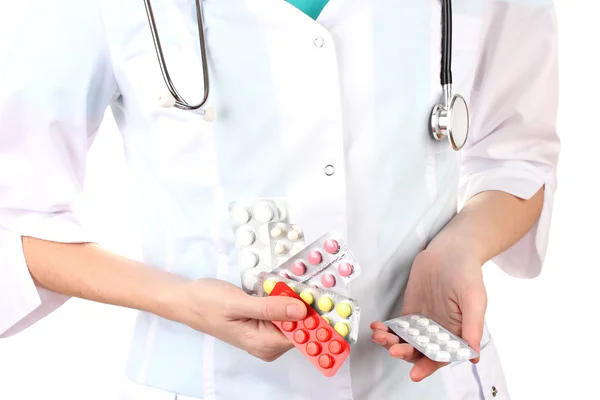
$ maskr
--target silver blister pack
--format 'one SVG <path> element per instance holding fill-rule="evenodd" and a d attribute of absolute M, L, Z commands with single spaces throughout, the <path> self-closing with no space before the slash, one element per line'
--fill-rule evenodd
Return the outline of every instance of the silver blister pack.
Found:
<path fill-rule="evenodd" d="M 288 222 L 287 205 L 282 200 L 277 201 L 270 199 L 258 199 L 251 201 L 233 201 L 229 205 L 230 220 L 238 253 L 238 264 L 242 280 L 242 288 L 248 292 L 253 283 L 258 279 L 258 274 L 262 271 L 271 271 L 272 265 L 269 231 L 269 222 Z"/>
<path fill-rule="evenodd" d="M 276 268 L 291 257 L 299 253 L 305 246 L 304 231 L 299 225 L 282 222 L 271 222 L 269 225 L 270 245 L 272 264 L 273 268 Z"/>
<path fill-rule="evenodd" d="M 480 355 L 469 347 L 466 341 L 446 329 L 434 321 L 419 314 L 412 314 L 389 320 L 384 322 L 395 334 L 426 356 L 431 359 L 438 362 L 452 362 L 468 360 L 476 358 Z"/>
<path fill-rule="evenodd" d="M 360 312 L 360 307 L 357 301 L 337 293 L 324 289 L 312 287 L 306 284 L 288 279 L 277 274 L 264 272 L 260 274 L 255 290 L 258 296 L 263 297 L 268 295 L 278 282 L 284 282 L 291 288 L 308 304 L 314 309 L 351 345 L 357 342 L 358 336 Z"/>
<path fill-rule="evenodd" d="M 360 274 L 360 266 L 348 248 L 339 236 L 333 233 L 326 233 L 303 249 L 298 253 L 273 270 L 274 273 L 284 276 L 292 280 L 306 283 L 312 286 L 335 291 L 339 287 L 343 287 Z"/>

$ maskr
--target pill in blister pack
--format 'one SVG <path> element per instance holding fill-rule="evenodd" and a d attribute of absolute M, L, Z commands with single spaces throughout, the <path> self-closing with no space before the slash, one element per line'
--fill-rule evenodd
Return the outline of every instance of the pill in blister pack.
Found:
<path fill-rule="evenodd" d="M 451 362 L 468 360 L 476 358 L 480 356 L 463 340 L 432 320 L 427 318 L 420 314 L 411 314 L 402 317 L 390 320 L 384 322 L 393 332 L 409 344 L 429 358 L 438 362 Z"/>
<path fill-rule="evenodd" d="M 306 284 L 288 279 L 273 273 L 261 273 L 255 289 L 258 296 L 262 297 L 270 294 L 277 283 L 281 282 L 285 283 L 309 305 L 315 310 L 351 345 L 357 342 L 358 336 L 360 312 L 360 308 L 357 301 L 328 290 L 312 287 Z"/>
<path fill-rule="evenodd" d="M 254 269 L 265 270 L 271 270 L 271 255 L 270 246 L 269 223 L 278 221 L 287 222 L 288 215 L 285 202 L 268 199 L 257 199 L 259 200 L 245 202 L 241 201 L 232 202 L 229 206 L 230 219 L 238 252 L 238 263 L 242 277 L 242 287 L 248 291 L 247 282 L 252 282 L 259 276 Z"/>
<path fill-rule="evenodd" d="M 340 237 L 331 233 L 327 233 L 301 250 L 299 253 L 287 260 L 282 264 L 274 269 L 273 272 L 287 277 L 292 280 L 307 283 L 313 286 L 329 289 L 334 289 L 340 286 L 346 285 L 353 279 L 360 274 L 360 266 Z"/>
<path fill-rule="evenodd" d="M 299 225 L 282 222 L 273 222 L 268 224 L 270 239 L 271 258 L 273 267 L 277 267 L 287 260 L 291 257 L 299 253 L 305 246 L 304 234 L 303 230 Z"/>

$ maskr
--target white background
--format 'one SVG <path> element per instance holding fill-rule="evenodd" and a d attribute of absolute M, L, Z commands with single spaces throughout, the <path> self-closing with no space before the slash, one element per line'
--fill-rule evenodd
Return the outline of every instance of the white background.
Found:
<path fill-rule="evenodd" d="M 484 267 L 489 297 L 488 322 L 499 348 L 513 400 L 536 400 L 550 397 L 564 399 L 600 399 L 599 376 L 600 343 L 588 339 L 600 332 L 599 297 L 600 264 L 596 251 L 599 245 L 600 207 L 597 187 L 600 140 L 597 99 L 600 88 L 596 53 L 598 49 L 600 4 L 593 0 L 557 0 L 560 33 L 561 87 L 559 127 L 563 145 L 559 168 L 559 187 L 556 195 L 550 246 L 542 276 L 533 280 L 518 280 L 505 275 L 492 265 Z M 60 399 L 65 400 L 112 400 L 122 375 L 135 312 L 73 299 L 64 307 L 32 328 L 13 338 L 0 340 L 0 400 Z M 89 217 L 104 247 L 137 258 L 136 232 L 128 215 L 127 189 L 122 177 L 122 153 L 120 139 L 110 115 L 90 155 L 87 188 L 89 195 Z"/>

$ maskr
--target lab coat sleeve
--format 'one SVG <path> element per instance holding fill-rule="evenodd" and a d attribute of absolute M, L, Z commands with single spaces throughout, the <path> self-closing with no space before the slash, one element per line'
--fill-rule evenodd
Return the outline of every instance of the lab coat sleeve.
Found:
<path fill-rule="evenodd" d="M 483 31 L 481 48 L 477 64 L 470 104 L 472 118 L 468 144 L 463 151 L 460 182 L 459 207 L 479 192 L 493 190 L 506 192 L 523 199 L 530 199 L 540 188 L 544 187 L 544 201 L 541 216 L 533 228 L 516 244 L 493 259 L 493 263 L 512 276 L 531 279 L 541 272 L 547 250 L 554 195 L 557 185 L 556 174 L 560 144 L 556 128 L 558 94 L 557 30 L 554 6 L 550 0 L 512 0 L 494 2 Z"/>
<path fill-rule="evenodd" d="M 10 336 L 26 328 L 62 305 L 67 297 L 36 286 L 29 272 L 23 251 L 21 236 L 28 236 L 56 242 L 77 243 L 94 241 L 83 228 L 81 216 L 81 205 L 87 150 L 110 102 L 117 90 L 100 11 L 95 1 L 61 0 L 54 2 L 33 0 L 16 4 L 11 24 L 3 29 L 4 50 L 0 55 L 0 217 L 0 336 Z"/>

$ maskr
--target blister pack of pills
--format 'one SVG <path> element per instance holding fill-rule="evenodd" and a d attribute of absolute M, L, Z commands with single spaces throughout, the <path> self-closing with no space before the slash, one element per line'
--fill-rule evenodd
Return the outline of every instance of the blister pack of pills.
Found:
<path fill-rule="evenodd" d="M 248 292 L 250 288 L 258 277 L 258 273 L 262 271 L 270 271 L 272 267 L 270 241 L 269 223 L 276 222 L 289 223 L 287 205 L 283 200 L 267 199 L 258 199 L 253 201 L 236 201 L 229 204 L 230 219 L 238 252 L 238 264 L 242 278 L 242 288 Z"/>
<path fill-rule="evenodd" d="M 260 274 L 256 289 L 257 295 L 263 297 L 269 295 L 278 282 L 282 282 L 289 286 L 292 290 L 300 296 L 304 302 L 310 306 L 332 326 L 337 333 L 342 337 L 351 345 L 355 344 L 358 338 L 360 311 L 360 307 L 357 301 L 337 293 L 323 289 L 312 287 L 306 284 L 288 279 L 272 273 L 266 273 L 264 272 Z"/>
<path fill-rule="evenodd" d="M 307 316 L 302 320 L 297 322 L 293 321 L 280 322 L 274 321 L 272 322 L 299 350 L 321 373 L 327 377 L 334 376 L 350 354 L 350 347 L 338 333 L 312 308 L 307 305 Z M 283 282 L 277 282 L 270 292 L 270 296 L 287 296 L 296 298 L 302 300 L 290 287 Z"/>
<path fill-rule="evenodd" d="M 305 246 L 304 233 L 302 228 L 298 225 L 285 222 L 271 222 L 268 226 L 270 238 L 270 246 L 272 262 L 273 267 L 278 267 L 291 257 L 299 253 Z"/>
<path fill-rule="evenodd" d="M 451 362 L 468 360 L 476 358 L 480 355 L 469 347 L 466 341 L 451 332 L 432 320 L 427 318 L 420 314 L 412 314 L 390 320 L 384 322 L 395 334 L 426 356 L 431 359 L 438 362 Z"/>
<path fill-rule="evenodd" d="M 279 266 L 275 268 L 272 272 L 287 277 L 292 280 L 306 283 L 312 286 L 328 289 L 335 291 L 338 287 L 343 287 L 360 274 L 360 266 L 348 248 L 340 238 L 339 236 L 332 233 L 327 233 L 304 248 L 297 254 L 287 260 Z"/>

